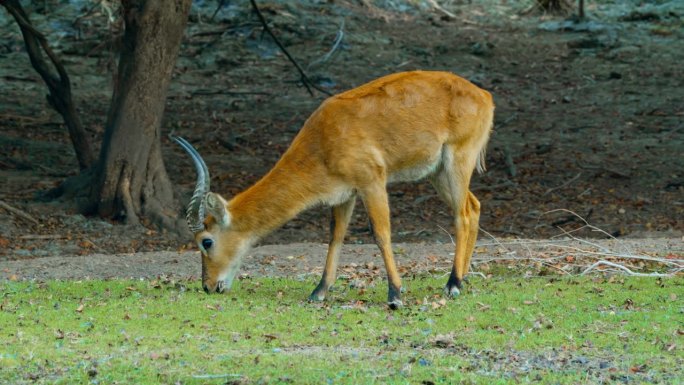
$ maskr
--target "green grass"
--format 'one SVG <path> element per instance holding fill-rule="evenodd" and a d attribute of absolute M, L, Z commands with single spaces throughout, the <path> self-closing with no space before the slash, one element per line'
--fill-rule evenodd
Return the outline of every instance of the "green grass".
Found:
<path fill-rule="evenodd" d="M 648 278 L 590 279 L 529 278 L 471 279 L 464 296 L 442 303 L 440 295 L 446 277 L 406 277 L 405 308 L 395 312 L 385 308 L 386 286 L 383 281 L 361 292 L 342 280 L 328 302 L 313 304 L 304 300 L 316 283 L 313 277 L 303 281 L 288 279 L 244 279 L 228 295 L 204 295 L 197 282 L 99 281 L 33 283 L 29 282 L 0 282 L 0 383 L 162 383 L 207 384 L 244 383 L 380 384 L 453 383 L 497 384 L 533 382 L 570 384 L 607 382 L 652 383 L 684 383 L 684 278 Z"/>

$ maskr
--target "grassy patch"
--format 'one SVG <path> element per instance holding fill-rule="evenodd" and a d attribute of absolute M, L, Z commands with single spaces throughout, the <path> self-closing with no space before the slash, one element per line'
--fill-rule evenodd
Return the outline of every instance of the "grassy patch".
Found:
<path fill-rule="evenodd" d="M 573 383 L 616 382 L 683 383 L 684 279 L 622 278 L 615 279 L 541 278 L 471 279 L 465 294 L 455 300 L 441 300 L 442 277 L 419 276 L 406 279 L 405 308 L 394 312 L 385 308 L 386 287 L 383 282 L 363 290 L 351 289 L 343 280 L 327 303 L 309 303 L 304 300 L 315 284 L 314 277 L 301 282 L 293 279 L 244 279 L 227 295 L 206 296 L 195 282 L 160 281 L 0 282 L 0 383 L 181 383 L 185 384 L 266 383 L 399 384 L 462 383 L 491 384 L 517 382 Z"/>

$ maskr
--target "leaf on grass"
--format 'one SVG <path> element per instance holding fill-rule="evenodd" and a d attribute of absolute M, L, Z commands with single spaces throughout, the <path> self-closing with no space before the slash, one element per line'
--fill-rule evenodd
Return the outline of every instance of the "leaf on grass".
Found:
<path fill-rule="evenodd" d="M 439 334 L 429 340 L 430 343 L 435 346 L 439 348 L 444 348 L 453 347 L 455 343 L 455 337 L 453 333 L 448 333 L 450 334 Z"/>
<path fill-rule="evenodd" d="M 488 310 L 491 309 L 491 306 L 480 302 L 477 302 L 478 308 L 479 311 L 483 311 L 483 312 Z"/>
<path fill-rule="evenodd" d="M 151 352 L 153 353 L 150 353 L 150 359 L 153 360 L 164 359 L 168 360 L 170 357 L 171 356 L 167 353 L 163 353 L 163 354 L 155 352 Z"/>
<path fill-rule="evenodd" d="M 548 329 L 552 329 L 553 328 L 553 324 L 552 320 L 548 319 L 544 314 L 539 314 L 538 316 L 533 322 L 532 330 Z"/>
<path fill-rule="evenodd" d="M 79 305 L 75 310 L 76 312 L 81 313 L 84 309 L 84 304 L 79 304 Z"/>
<path fill-rule="evenodd" d="M 445 306 L 447 303 L 446 299 L 443 298 L 439 300 L 431 303 L 431 305 L 433 310 L 438 309 Z"/>

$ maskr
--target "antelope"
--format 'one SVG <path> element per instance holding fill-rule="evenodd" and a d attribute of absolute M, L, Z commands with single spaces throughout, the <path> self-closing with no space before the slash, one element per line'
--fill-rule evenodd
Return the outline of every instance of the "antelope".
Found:
<path fill-rule="evenodd" d="M 401 279 L 396 266 L 391 245 L 390 216 L 386 186 L 392 182 L 428 179 L 452 211 L 455 236 L 455 253 L 452 269 L 445 288 L 446 295 L 456 298 L 460 293 L 464 276 L 468 271 L 479 227 L 480 203 L 468 188 L 473 170 L 485 171 L 485 151 L 493 121 L 494 105 L 490 93 L 451 72 L 413 71 L 392 74 L 327 99 L 308 118 L 290 146 L 271 170 L 255 184 L 230 200 L 210 191 L 210 177 L 206 164 L 190 143 L 180 137 L 172 137 L 191 157 L 197 172 L 196 187 L 187 208 L 187 223 L 202 254 L 202 277 L 204 292 L 211 293 L 230 289 L 243 258 L 255 242 L 311 206 L 323 203 L 332 207 L 331 234 L 324 270 L 319 283 L 308 298 L 312 301 L 323 301 L 336 278 L 339 255 L 357 197 L 361 198 L 368 214 L 372 231 L 386 268 L 388 284 L 388 303 L 392 310 L 401 306 Z"/>

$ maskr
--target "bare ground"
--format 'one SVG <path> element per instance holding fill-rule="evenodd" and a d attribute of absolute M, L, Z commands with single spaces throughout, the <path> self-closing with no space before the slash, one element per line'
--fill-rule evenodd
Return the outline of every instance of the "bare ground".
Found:
<path fill-rule="evenodd" d="M 681 239 L 615 240 L 595 240 L 589 241 L 565 238 L 551 241 L 509 239 L 478 242 L 473 260 L 473 271 L 486 276 L 496 274 L 495 266 L 509 274 L 540 275 L 550 274 L 569 275 L 581 274 L 593 263 L 598 260 L 618 261 L 636 272 L 657 270 L 666 273 L 671 272 L 674 264 L 681 266 L 684 262 L 684 247 Z M 178 279 L 195 279 L 201 276 L 199 252 L 140 252 L 124 254 L 93 254 L 78 256 L 47 257 L 9 261 L 0 261 L 0 278 L 13 280 L 26 279 L 46 280 L 51 279 L 89 279 L 174 277 Z M 293 243 L 280 245 L 266 245 L 255 248 L 244 260 L 240 277 L 265 276 L 302 277 L 309 275 L 320 276 L 324 265 L 327 245 L 314 243 Z M 453 253 L 453 245 L 434 243 L 400 243 L 393 245 L 400 273 L 405 276 L 423 273 L 444 274 L 449 274 Z M 345 245 L 341 252 L 340 277 L 352 280 L 356 278 L 371 279 L 384 277 L 383 261 L 375 245 L 363 244 Z M 650 263 L 648 258 L 655 258 L 673 264 Z"/>

